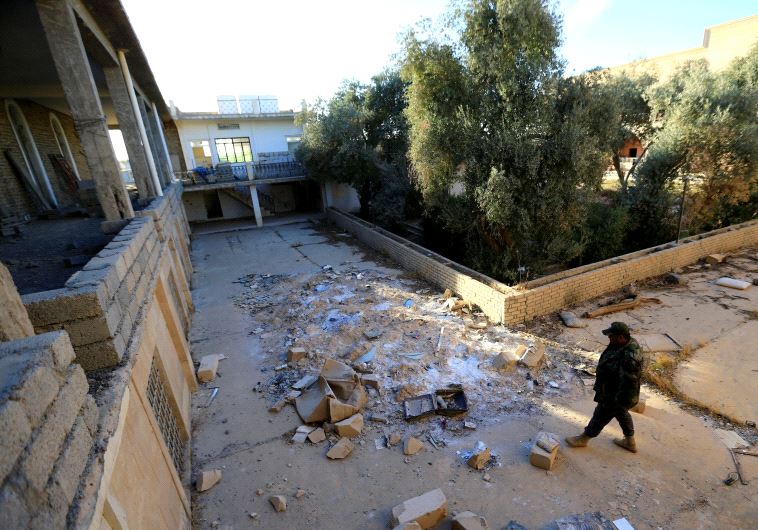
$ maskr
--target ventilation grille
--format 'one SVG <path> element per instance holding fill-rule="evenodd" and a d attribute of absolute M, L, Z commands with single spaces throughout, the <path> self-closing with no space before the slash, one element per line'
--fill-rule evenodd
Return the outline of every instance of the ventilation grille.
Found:
<path fill-rule="evenodd" d="M 178 423 L 174 412 L 169 402 L 163 378 L 161 377 L 160 370 L 156 361 L 155 355 L 152 362 L 150 374 L 147 387 L 147 397 L 156 418 L 165 443 L 168 448 L 179 476 L 182 474 L 184 465 L 185 445 L 179 433 Z"/>

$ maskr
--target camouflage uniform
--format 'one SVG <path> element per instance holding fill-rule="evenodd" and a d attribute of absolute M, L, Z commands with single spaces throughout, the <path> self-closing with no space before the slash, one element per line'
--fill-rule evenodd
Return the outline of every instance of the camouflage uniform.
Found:
<path fill-rule="evenodd" d="M 622 429 L 624 436 L 629 437 L 634 436 L 634 426 L 629 410 L 638 403 L 642 372 L 643 358 L 642 350 L 636 339 L 630 338 L 628 344 L 622 345 L 609 344 L 601 355 L 597 366 L 594 399 L 598 404 L 589 423 L 585 429 L 584 434 L 590 437 L 596 437 L 613 418 L 617 419 Z"/>

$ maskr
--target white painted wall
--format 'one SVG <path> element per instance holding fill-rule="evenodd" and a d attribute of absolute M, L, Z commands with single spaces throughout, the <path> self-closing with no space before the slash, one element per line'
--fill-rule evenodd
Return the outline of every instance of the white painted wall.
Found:
<path fill-rule="evenodd" d="M 250 139 L 254 161 L 258 161 L 258 152 L 287 152 L 286 136 L 302 136 L 302 129 L 294 124 L 294 118 L 276 119 L 251 119 L 229 120 L 228 118 L 223 121 L 214 119 L 190 120 L 184 120 L 180 119 L 175 121 L 178 130 L 184 156 L 188 168 L 197 167 L 192 156 L 191 141 L 204 140 L 209 141 L 214 165 L 219 162 L 215 144 L 216 138 L 246 137 Z M 218 123 L 239 123 L 240 129 L 218 129 Z"/>
<path fill-rule="evenodd" d="M 334 207 L 347 212 L 358 212 L 360 209 L 360 200 L 357 192 L 353 187 L 343 183 L 328 182 L 324 184 L 324 188 L 327 207 Z"/>

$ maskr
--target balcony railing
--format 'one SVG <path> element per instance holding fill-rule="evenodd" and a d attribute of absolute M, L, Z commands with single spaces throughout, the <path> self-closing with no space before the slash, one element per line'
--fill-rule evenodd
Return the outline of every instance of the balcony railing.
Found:
<path fill-rule="evenodd" d="M 284 161 L 269 161 L 238 163 L 231 164 L 227 163 L 218 164 L 215 168 L 207 168 L 199 167 L 187 172 L 177 172 L 177 178 L 183 181 L 186 186 L 230 182 L 239 182 L 253 180 L 260 180 L 299 177 L 305 176 L 305 169 L 299 162 L 291 159 Z"/>

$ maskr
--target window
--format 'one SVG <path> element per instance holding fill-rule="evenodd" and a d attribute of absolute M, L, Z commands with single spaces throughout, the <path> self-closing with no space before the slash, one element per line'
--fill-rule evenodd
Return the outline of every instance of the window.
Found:
<path fill-rule="evenodd" d="M 219 161 L 221 163 L 227 162 L 232 163 L 252 162 L 252 153 L 250 139 L 246 137 L 240 137 L 238 138 L 220 138 L 215 140 Z"/>
<path fill-rule="evenodd" d="M 637 148 L 629 148 L 629 155 L 627 155 L 631 158 L 636 158 L 637 156 Z"/>
<path fill-rule="evenodd" d="M 59 119 L 54 113 L 50 113 L 50 122 L 60 154 L 67 160 L 77 179 L 81 181 L 76 163 L 67 140 L 65 132 Z"/>
<path fill-rule="evenodd" d="M 51 209 L 58 206 L 58 202 L 49 180 L 43 163 L 26 120 L 20 107 L 13 100 L 7 100 L 6 105 L 6 110 L 13 132 L 22 154 L 27 171 L 24 178 L 29 186 L 34 192 L 37 198 L 44 208 Z"/>
<path fill-rule="evenodd" d="M 286 136 L 287 148 L 289 153 L 293 155 L 295 154 L 295 152 L 300 144 L 301 140 L 301 136 Z"/>
<path fill-rule="evenodd" d="M 209 140 L 195 140 L 190 142 L 194 163 L 194 167 L 209 167 L 213 165 Z"/>

